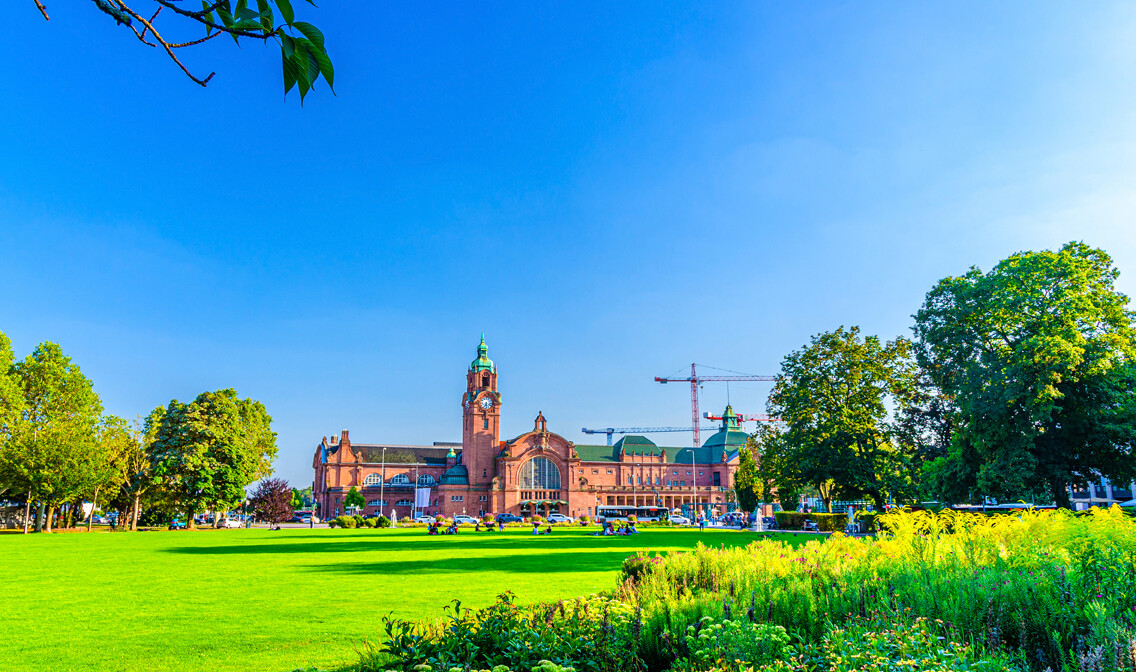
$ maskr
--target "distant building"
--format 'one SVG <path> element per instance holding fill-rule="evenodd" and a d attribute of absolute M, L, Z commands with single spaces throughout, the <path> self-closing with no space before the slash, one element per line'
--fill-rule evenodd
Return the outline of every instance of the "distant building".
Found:
<path fill-rule="evenodd" d="M 739 428 L 736 413 L 727 406 L 720 430 L 696 448 L 662 447 L 643 436 L 626 436 L 613 445 L 578 445 L 549 430 L 543 414 L 538 412 L 532 431 L 507 440 L 500 440 L 502 396 L 498 390 L 498 374 L 483 337 L 466 375 L 466 390 L 462 398 L 463 428 L 462 442 L 425 445 L 353 444 L 346 429 L 338 437 L 324 438 L 316 449 L 313 461 L 315 473 L 313 495 L 322 516 L 340 515 L 344 510 L 343 499 L 352 486 L 358 489 L 368 503 L 364 512 L 409 516 L 413 511 L 450 516 L 457 514 L 480 515 L 487 513 L 595 515 L 596 507 L 606 505 L 662 506 L 670 509 L 690 504 L 703 508 L 731 509 L 733 478 L 747 435 Z"/>
<path fill-rule="evenodd" d="M 1107 479 L 1099 477 L 1098 481 L 1083 488 L 1070 488 L 1072 510 L 1085 510 L 1093 506 L 1107 507 L 1116 504 L 1123 504 L 1132 500 L 1136 492 L 1136 483 L 1130 483 L 1122 486 L 1113 484 Z"/>

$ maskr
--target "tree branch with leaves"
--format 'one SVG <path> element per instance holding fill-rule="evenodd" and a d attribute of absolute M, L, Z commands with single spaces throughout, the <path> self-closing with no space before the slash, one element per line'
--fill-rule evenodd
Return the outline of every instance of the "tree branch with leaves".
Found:
<path fill-rule="evenodd" d="M 256 0 L 256 10 L 250 8 L 248 0 L 238 0 L 234 3 L 229 0 L 201 1 L 201 10 L 190 10 L 177 0 L 149 0 L 156 8 L 152 13 L 138 9 L 140 2 L 122 0 L 91 0 L 98 9 L 115 20 L 116 24 L 129 28 L 140 42 L 154 48 L 161 47 L 170 59 L 194 82 L 204 87 L 216 75 L 214 71 L 203 77 L 196 76 L 182 61 L 177 50 L 202 44 L 222 35 L 229 35 L 239 46 L 241 38 L 277 43 L 281 49 L 282 67 L 285 96 L 294 87 L 299 88 L 301 103 L 322 75 L 334 95 L 334 69 L 326 50 L 323 33 L 311 23 L 295 20 L 295 13 L 290 0 Z M 166 37 L 166 25 L 159 31 L 157 21 L 163 10 L 179 20 L 178 27 L 194 23 L 205 31 L 204 37 L 182 41 Z M 50 20 L 46 7 L 41 0 L 33 0 L 45 20 Z M 277 13 L 284 22 L 276 23 Z M 314 7 L 313 0 L 306 1 Z"/>

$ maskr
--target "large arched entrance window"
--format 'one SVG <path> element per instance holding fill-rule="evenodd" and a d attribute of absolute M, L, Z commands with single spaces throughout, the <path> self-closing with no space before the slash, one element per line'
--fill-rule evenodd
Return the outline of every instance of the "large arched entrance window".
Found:
<path fill-rule="evenodd" d="M 518 485 L 521 489 L 530 490 L 559 490 L 561 486 L 561 474 L 555 464 L 549 459 L 542 457 L 535 457 L 522 466 L 519 474 Z"/>
<path fill-rule="evenodd" d="M 372 473 L 366 476 L 363 481 L 363 486 L 366 487 L 378 486 L 382 480 L 381 475 Z"/>

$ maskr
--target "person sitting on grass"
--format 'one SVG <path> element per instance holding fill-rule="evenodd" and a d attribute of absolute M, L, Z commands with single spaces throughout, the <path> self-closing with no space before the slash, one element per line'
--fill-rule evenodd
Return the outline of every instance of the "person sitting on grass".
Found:
<path fill-rule="evenodd" d="M 634 522 L 630 522 L 628 526 L 628 534 L 637 534 L 638 530 L 636 528 L 636 523 Z"/>
<path fill-rule="evenodd" d="M 499 531 L 503 531 L 505 528 L 505 523 L 502 521 L 498 520 L 498 527 Z"/>
<path fill-rule="evenodd" d="M 539 534 L 539 522 L 535 521 L 532 522 L 533 528 L 533 533 L 532 531 L 533 536 L 535 536 Z"/>
<path fill-rule="evenodd" d="M 551 523 L 549 523 L 544 533 L 545 534 L 549 534 L 549 536 L 552 532 L 552 527 Z"/>

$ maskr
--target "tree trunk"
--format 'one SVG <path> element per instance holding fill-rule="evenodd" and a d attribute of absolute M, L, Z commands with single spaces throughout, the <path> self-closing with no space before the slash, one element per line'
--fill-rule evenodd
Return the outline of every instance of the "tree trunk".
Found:
<path fill-rule="evenodd" d="M 45 504 L 40 500 L 37 504 L 35 519 L 35 523 L 34 528 L 36 532 L 41 532 L 43 529 L 43 520 Z"/>
<path fill-rule="evenodd" d="M 53 518 L 55 513 L 55 505 L 49 505 L 46 512 L 43 531 L 46 533 L 51 533 L 52 531 Z"/>
<path fill-rule="evenodd" d="M 96 489 L 91 503 L 92 505 L 90 513 L 88 517 L 87 526 L 87 531 L 89 532 L 92 530 L 93 520 L 97 506 L 97 499 L 100 487 L 96 487 Z"/>
<path fill-rule="evenodd" d="M 220 527 L 221 523 L 227 516 L 228 510 L 222 510 L 220 511 L 214 511 L 214 519 L 213 526 L 215 529 Z"/>
<path fill-rule="evenodd" d="M 134 494 L 132 512 L 130 519 L 130 528 L 133 532 L 137 530 L 139 513 L 140 511 L 140 493 L 137 492 Z"/>
<path fill-rule="evenodd" d="M 1051 479 L 1050 484 L 1055 504 L 1057 508 L 1071 509 L 1071 504 L 1069 492 L 1066 484 L 1057 479 Z M 1091 484 L 1089 487 L 1092 488 Z"/>
<path fill-rule="evenodd" d="M 31 511 L 30 512 L 31 497 L 31 493 L 29 490 L 26 497 L 23 531 L 25 535 L 29 533 L 29 526 Z"/>
<path fill-rule="evenodd" d="M 194 518 L 195 512 L 192 510 L 188 510 L 186 513 L 187 520 L 186 523 L 186 529 L 191 530 L 196 529 Z"/>

